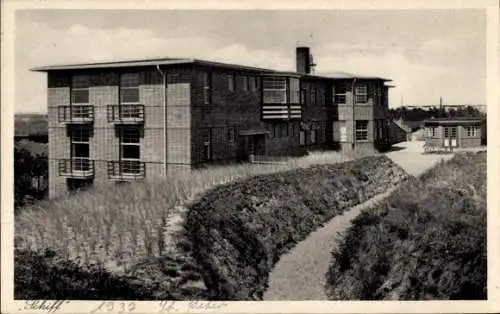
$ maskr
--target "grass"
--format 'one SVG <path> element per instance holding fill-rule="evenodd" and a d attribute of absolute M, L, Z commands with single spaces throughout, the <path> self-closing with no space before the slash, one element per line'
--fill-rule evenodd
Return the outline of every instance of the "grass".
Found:
<path fill-rule="evenodd" d="M 357 217 L 340 242 L 338 248 L 332 253 L 332 261 L 327 275 L 326 294 L 333 300 L 416 300 L 439 299 L 486 299 L 486 153 L 481 153 L 459 153 L 448 162 L 440 164 L 422 175 L 409 181 L 381 203 Z"/>
<path fill-rule="evenodd" d="M 147 182 L 139 182 L 128 185 L 108 185 L 81 192 L 75 195 L 66 195 L 54 200 L 44 201 L 32 206 L 23 208 L 15 218 L 15 240 L 16 252 L 27 251 L 42 257 L 47 252 L 55 254 L 60 261 L 69 261 L 83 271 L 98 265 L 105 271 L 118 276 L 149 273 L 152 268 L 179 267 L 190 265 L 194 268 L 198 267 L 190 254 L 190 245 L 179 233 L 184 216 L 186 203 L 195 199 L 197 195 L 218 185 L 260 175 L 308 167 L 315 164 L 333 164 L 357 158 L 358 156 L 344 156 L 337 153 L 315 153 L 305 157 L 289 159 L 283 163 L 223 166 L 195 171 L 179 176 Z M 196 296 L 199 292 L 196 288 L 198 278 L 187 271 L 164 290 L 184 288 L 194 290 Z M 171 280 L 170 276 L 162 277 L 158 273 L 151 275 Z"/>

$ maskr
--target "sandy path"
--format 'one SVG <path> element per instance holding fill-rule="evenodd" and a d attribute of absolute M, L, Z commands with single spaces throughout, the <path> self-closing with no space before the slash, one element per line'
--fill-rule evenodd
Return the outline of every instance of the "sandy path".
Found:
<path fill-rule="evenodd" d="M 269 279 L 269 287 L 264 294 L 264 300 L 327 300 L 324 290 L 325 277 L 331 258 L 331 253 L 335 246 L 340 233 L 344 231 L 350 226 L 350 222 L 363 210 L 372 206 L 389 195 L 395 189 L 391 189 L 372 198 L 367 201 L 352 208 L 342 215 L 334 217 L 326 225 L 312 233 L 281 258 L 271 273 Z M 423 142 L 409 142 L 396 145 L 395 150 L 386 154 L 392 160 L 410 174 L 417 176 L 426 171 L 442 159 L 449 159 L 452 155 L 421 155 L 423 148 Z"/>

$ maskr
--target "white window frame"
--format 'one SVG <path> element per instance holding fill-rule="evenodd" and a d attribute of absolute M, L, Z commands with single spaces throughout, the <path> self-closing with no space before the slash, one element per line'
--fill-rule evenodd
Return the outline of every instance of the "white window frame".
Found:
<path fill-rule="evenodd" d="M 343 84 L 342 85 L 336 86 L 333 87 L 333 98 L 334 96 L 333 103 L 336 104 L 346 104 L 347 102 L 347 94 L 348 90 L 347 85 Z M 343 93 L 339 92 L 343 89 L 344 89 L 344 92 Z"/>
<path fill-rule="evenodd" d="M 361 84 L 363 85 L 356 85 L 354 91 L 355 103 L 358 104 L 364 104 L 368 102 L 368 86 L 365 84 Z"/>
<path fill-rule="evenodd" d="M 88 75 L 75 75 L 71 77 L 71 95 L 70 100 L 72 105 L 88 105 L 90 101 L 89 97 L 90 97 L 89 89 L 90 87 L 90 76 Z M 86 92 L 86 96 L 87 100 L 86 102 L 76 102 L 74 92 L 83 92 L 81 91 Z M 79 84 L 82 83 L 84 84 Z"/>
<path fill-rule="evenodd" d="M 71 130 L 70 139 L 70 149 L 71 163 L 75 162 L 75 164 L 80 165 L 87 165 L 87 167 L 83 167 L 79 169 L 76 169 L 77 167 L 72 166 L 72 169 L 78 171 L 85 171 L 89 170 L 90 164 L 89 165 L 90 155 L 90 139 L 92 130 L 85 126 L 73 126 Z M 84 156 L 75 156 L 75 152 L 74 145 L 86 145 L 88 152 L 88 156 L 82 157 Z"/>
<path fill-rule="evenodd" d="M 141 130 L 137 128 L 136 130 L 138 131 L 137 138 L 137 142 L 126 142 L 124 141 L 125 137 L 125 131 L 126 131 L 130 130 L 126 127 L 122 127 L 124 128 L 120 128 L 119 133 L 120 159 L 120 164 L 129 162 L 131 164 L 134 162 L 140 163 L 141 160 L 141 139 L 140 141 L 141 135 Z M 125 158 L 123 157 L 124 153 L 124 150 L 125 146 L 130 147 L 134 146 L 139 148 L 138 149 L 139 153 L 139 158 Z M 121 172 L 125 174 L 136 174 L 136 172 L 128 172 L 122 169 L 125 167 L 121 167 Z"/>
<path fill-rule="evenodd" d="M 288 99 L 287 90 L 287 86 L 286 77 L 274 76 L 264 76 L 263 79 L 263 103 L 269 103 L 276 104 L 274 103 L 286 104 Z M 282 101 L 275 101 L 275 98 L 266 96 L 266 93 L 283 93 Z M 269 87 L 269 86 L 274 84 L 274 86 Z M 266 84 L 270 84 L 267 87 Z M 279 84 L 275 83 L 279 82 Z M 282 85 L 284 86 L 277 86 Z"/>
<path fill-rule="evenodd" d="M 355 133 L 356 141 L 367 141 L 368 139 L 368 130 L 369 124 L 368 120 L 358 120 L 356 121 L 355 122 Z M 366 128 L 359 128 L 358 125 L 359 127 L 358 123 L 361 124 L 361 123 L 365 124 L 366 122 Z"/>
<path fill-rule="evenodd" d="M 120 75 L 119 90 L 120 88 L 119 94 L 120 100 L 120 104 L 140 104 L 140 88 L 139 90 L 140 82 L 140 77 L 138 72 L 130 72 L 126 73 L 121 73 Z M 137 91 L 137 101 L 131 102 L 125 101 L 123 100 L 122 91 L 125 90 L 134 90 L 136 89 Z M 137 77 L 137 85 L 135 86 L 123 86 L 123 78 L 126 76 L 132 76 L 132 75 Z"/>
<path fill-rule="evenodd" d="M 468 137 L 477 137 L 478 131 L 478 130 L 477 126 L 467 126 L 466 129 L 466 133 Z"/>

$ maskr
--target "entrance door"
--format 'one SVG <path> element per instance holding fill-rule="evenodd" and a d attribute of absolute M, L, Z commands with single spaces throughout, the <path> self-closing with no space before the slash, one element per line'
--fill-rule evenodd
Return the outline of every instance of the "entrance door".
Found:
<path fill-rule="evenodd" d="M 445 126 L 444 129 L 444 146 L 447 147 L 458 147 L 457 134 L 457 126 Z"/>
<path fill-rule="evenodd" d="M 265 155 L 265 135 L 260 134 L 256 135 L 246 136 L 246 154 L 248 158 L 249 161 L 252 162 L 255 160 L 255 156 L 261 156 Z"/>

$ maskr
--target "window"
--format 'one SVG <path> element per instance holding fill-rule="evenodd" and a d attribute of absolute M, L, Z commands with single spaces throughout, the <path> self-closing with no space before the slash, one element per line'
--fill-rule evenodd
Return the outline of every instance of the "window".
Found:
<path fill-rule="evenodd" d="M 436 133 L 437 129 L 437 128 L 433 126 L 432 126 L 428 128 L 428 135 L 432 137 L 435 137 L 437 132 Z"/>
<path fill-rule="evenodd" d="M 316 144 L 316 130 L 311 130 L 310 133 L 310 138 L 311 144 Z"/>
<path fill-rule="evenodd" d="M 291 78 L 289 79 L 290 87 L 290 103 L 295 104 L 299 104 L 300 102 L 300 82 L 298 78 Z"/>
<path fill-rule="evenodd" d="M 365 85 L 359 85 L 355 87 L 355 102 L 358 103 L 366 103 L 368 99 L 367 86 Z"/>
<path fill-rule="evenodd" d="M 303 130 L 301 130 L 299 134 L 300 138 L 299 140 L 299 144 L 300 146 L 304 146 L 305 144 L 305 131 Z"/>
<path fill-rule="evenodd" d="M 281 137 L 288 137 L 288 131 L 289 125 L 287 123 L 283 123 L 282 125 L 281 123 Z"/>
<path fill-rule="evenodd" d="M 363 140 L 367 140 L 368 138 L 368 121 L 364 120 L 360 120 L 356 121 L 356 132 L 355 137 L 356 135 L 356 140 L 362 141 Z"/>
<path fill-rule="evenodd" d="M 333 91 L 334 93 L 334 103 L 337 104 L 345 104 L 346 102 L 347 87 L 345 84 L 341 84 L 343 85 L 336 86 Z"/>
<path fill-rule="evenodd" d="M 263 77 L 263 103 L 287 103 L 286 77 Z"/>
<path fill-rule="evenodd" d="M 277 138 L 281 138 L 288 137 L 289 135 L 289 127 L 290 127 L 288 123 L 276 123 L 272 125 L 272 137 Z"/>
<path fill-rule="evenodd" d="M 211 138 L 210 134 L 211 132 L 210 128 L 205 128 L 203 131 L 203 156 L 204 160 L 210 160 L 212 159 L 211 144 Z"/>
<path fill-rule="evenodd" d="M 310 100 L 312 105 L 316 105 L 317 99 L 317 93 L 316 88 L 315 86 L 311 86 L 310 91 L 310 95 L 311 99 Z"/>
<path fill-rule="evenodd" d="M 304 104 L 305 106 L 306 102 L 307 94 L 307 90 L 306 88 L 302 88 L 301 93 L 301 104 Z"/>
<path fill-rule="evenodd" d="M 444 128 L 444 136 L 445 138 L 449 138 L 449 128 L 445 127 Z"/>
<path fill-rule="evenodd" d="M 347 130 L 346 126 L 341 126 L 340 129 L 340 142 L 346 142 L 347 140 Z"/>
<path fill-rule="evenodd" d="M 233 127 L 228 127 L 228 131 L 227 136 L 229 144 L 230 143 L 234 143 L 235 141 L 235 128 Z"/>
<path fill-rule="evenodd" d="M 325 95 L 326 93 L 324 88 L 322 87 L 321 86 L 318 90 L 318 104 L 323 106 L 326 105 L 326 99 Z"/>
<path fill-rule="evenodd" d="M 235 79 L 234 75 L 230 74 L 227 75 L 228 89 L 230 91 L 234 91 L 235 89 Z"/>
<path fill-rule="evenodd" d="M 248 91 L 249 89 L 249 85 L 248 87 L 249 83 L 248 76 L 243 76 L 242 79 L 242 83 L 243 89 L 244 91 Z"/>
<path fill-rule="evenodd" d="M 204 104 L 210 104 L 211 102 L 211 78 L 209 73 L 207 72 L 202 72 L 203 90 L 203 94 Z"/>
<path fill-rule="evenodd" d="M 70 143 L 71 141 L 71 157 L 72 169 L 78 171 L 86 171 L 90 170 L 90 163 L 89 156 L 90 158 L 89 149 L 89 140 L 91 131 L 89 127 L 85 126 L 74 126 L 71 130 Z"/>
<path fill-rule="evenodd" d="M 473 126 L 469 126 L 467 127 L 466 128 L 466 132 L 468 137 L 476 137 L 478 132 L 478 131 L 477 127 Z"/>
<path fill-rule="evenodd" d="M 249 79 L 249 89 L 252 91 L 257 91 L 257 78 L 253 76 L 250 76 Z"/>
<path fill-rule="evenodd" d="M 125 73 L 120 76 L 120 103 L 139 103 L 139 77 L 138 73 Z"/>
<path fill-rule="evenodd" d="M 451 136 L 452 138 L 456 138 L 457 136 L 457 129 L 456 127 L 452 127 L 451 130 Z"/>
<path fill-rule="evenodd" d="M 71 88 L 71 104 L 89 104 L 89 75 L 78 75 L 72 77 Z"/>
<path fill-rule="evenodd" d="M 120 152 L 121 172 L 124 173 L 134 173 L 132 174 L 140 173 L 141 169 L 140 156 L 140 129 L 136 127 L 124 127 L 120 129 Z"/>

